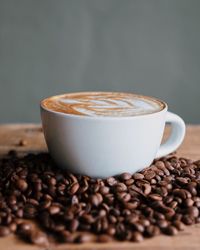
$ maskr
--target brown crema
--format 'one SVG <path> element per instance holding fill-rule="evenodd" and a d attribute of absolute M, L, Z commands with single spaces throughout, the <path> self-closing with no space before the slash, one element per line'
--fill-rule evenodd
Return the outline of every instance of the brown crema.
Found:
<path fill-rule="evenodd" d="M 165 108 L 165 104 L 164 103 L 154 98 L 145 96 L 137 95 L 132 93 L 116 92 L 80 92 L 78 93 L 69 93 L 55 96 L 44 99 L 41 103 L 42 107 L 48 110 L 68 114 L 84 116 L 97 116 L 122 117 L 136 116 L 144 114 L 148 114 L 158 112 Z"/>

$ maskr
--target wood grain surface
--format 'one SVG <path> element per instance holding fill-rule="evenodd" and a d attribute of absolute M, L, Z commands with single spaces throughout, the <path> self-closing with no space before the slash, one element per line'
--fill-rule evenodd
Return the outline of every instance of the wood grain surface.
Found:
<path fill-rule="evenodd" d="M 200 249 L 200 224 L 192 226 L 188 226 L 184 232 L 180 232 L 178 235 L 173 237 L 161 235 L 151 239 L 146 239 L 141 243 L 120 242 L 108 243 L 100 243 L 72 244 L 68 244 L 50 245 L 48 249 L 54 250 L 85 249 L 83 250 L 108 249 L 112 250 L 121 249 L 156 250 L 160 249 L 165 250 L 184 250 L 188 249 L 195 250 Z M 1 157 L 9 151 L 9 150 L 14 149 L 21 153 L 32 152 L 39 152 L 47 150 L 42 131 L 41 126 L 33 124 L 15 124 L 0 125 L 0 153 Z M 188 125 L 186 136 L 184 142 L 178 150 L 177 152 L 178 156 L 188 157 L 195 160 L 200 159 L 200 126 L 194 125 Z M 23 242 L 13 235 L 4 238 L 0 238 L 0 250 L 32 250 L 47 249 L 47 248 L 35 246 Z M 21 139 L 25 139 L 26 145 L 22 146 L 19 145 Z M 169 129 L 166 129 L 165 138 L 169 133 Z"/>

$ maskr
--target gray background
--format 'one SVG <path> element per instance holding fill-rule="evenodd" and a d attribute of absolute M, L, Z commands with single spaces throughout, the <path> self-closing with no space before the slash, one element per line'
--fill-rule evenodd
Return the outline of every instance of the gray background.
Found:
<path fill-rule="evenodd" d="M 200 26 L 200 0 L 194 0 L 50 0 L 0 0 L 0 122 L 36 122 L 40 121 L 38 104 L 41 99 L 47 96 L 65 92 L 88 90 L 104 90 L 129 91 L 159 97 L 169 103 L 170 110 L 179 114 L 189 123 L 200 123 Z"/>

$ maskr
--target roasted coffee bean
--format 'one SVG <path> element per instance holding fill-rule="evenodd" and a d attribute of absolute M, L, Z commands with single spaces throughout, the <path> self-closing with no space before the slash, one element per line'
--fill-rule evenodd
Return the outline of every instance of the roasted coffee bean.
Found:
<path fill-rule="evenodd" d="M 102 188 L 101 186 L 99 192 L 103 195 L 108 194 L 110 190 L 110 188 L 106 186 L 102 186 Z"/>
<path fill-rule="evenodd" d="M 154 218 L 160 220 L 164 220 L 165 219 L 165 215 L 162 213 L 155 211 L 154 214 Z"/>
<path fill-rule="evenodd" d="M 117 194 L 118 199 L 126 203 L 127 201 L 128 203 L 131 199 L 131 195 L 129 193 L 123 192 L 121 192 Z"/>
<path fill-rule="evenodd" d="M 146 227 L 150 225 L 150 221 L 147 219 L 140 219 L 139 223 L 144 227 Z"/>
<path fill-rule="evenodd" d="M 188 179 L 183 177 L 177 177 L 176 180 L 178 184 L 183 185 L 184 185 L 188 183 Z"/>
<path fill-rule="evenodd" d="M 124 180 L 125 185 L 129 186 L 133 184 L 134 183 L 134 179 L 129 179 L 125 181 Z"/>
<path fill-rule="evenodd" d="M 188 190 L 184 189 L 174 189 L 173 192 L 174 195 L 179 197 L 183 199 L 190 198 L 191 198 L 191 194 Z"/>
<path fill-rule="evenodd" d="M 27 222 L 23 222 L 19 224 L 17 228 L 17 232 L 20 234 L 25 235 L 25 234 L 29 234 L 29 233 L 32 229 L 33 227 L 31 223 Z"/>
<path fill-rule="evenodd" d="M 191 225 L 194 224 L 194 218 L 188 215 L 184 215 L 182 218 L 183 223 L 187 225 Z"/>
<path fill-rule="evenodd" d="M 170 176 L 170 172 L 166 167 L 163 171 L 166 176 Z"/>
<path fill-rule="evenodd" d="M 143 190 L 135 185 L 134 184 L 129 187 L 129 191 L 132 195 L 133 197 L 137 195 L 145 196 L 144 195 Z"/>
<path fill-rule="evenodd" d="M 37 245 L 42 246 L 48 246 L 49 244 L 49 242 L 46 234 L 40 231 L 36 230 L 32 231 L 31 230 L 29 237 L 30 242 Z"/>
<path fill-rule="evenodd" d="M 65 228 L 66 228 L 64 224 L 58 223 L 54 223 L 56 224 L 52 223 L 51 228 L 54 232 L 59 232 L 65 230 Z"/>
<path fill-rule="evenodd" d="M 158 183 L 162 180 L 160 176 L 158 175 L 156 175 L 155 178 Z"/>
<path fill-rule="evenodd" d="M 18 146 L 26 146 L 27 145 L 27 141 L 24 139 L 20 139 L 18 143 Z"/>
<path fill-rule="evenodd" d="M 168 195 L 168 191 L 166 187 L 160 187 L 155 190 L 155 191 L 164 198 L 165 197 Z"/>
<path fill-rule="evenodd" d="M 117 218 L 113 215 L 109 215 L 108 218 L 111 223 L 114 224 L 117 222 Z"/>
<path fill-rule="evenodd" d="M 79 243 L 83 243 L 90 242 L 94 240 L 94 235 L 88 233 L 84 233 L 82 234 L 78 236 L 77 235 L 76 242 Z"/>
<path fill-rule="evenodd" d="M 141 233 L 137 232 L 133 232 L 132 235 L 131 240 L 135 242 L 140 242 L 144 240 L 143 235 Z"/>
<path fill-rule="evenodd" d="M 137 222 L 136 222 L 131 225 L 135 228 L 134 229 L 142 233 L 144 232 L 144 227 L 141 223 Z"/>
<path fill-rule="evenodd" d="M 194 205 L 199 208 L 200 208 L 200 201 L 196 201 Z"/>
<path fill-rule="evenodd" d="M 36 199 L 30 198 L 28 199 L 26 199 L 26 203 L 28 204 L 28 203 L 33 205 L 34 206 L 38 206 L 39 204 L 39 203 Z"/>
<path fill-rule="evenodd" d="M 135 173 L 133 176 L 134 179 L 136 180 L 140 180 L 144 179 L 144 175 L 140 173 Z"/>
<path fill-rule="evenodd" d="M 90 199 L 90 201 L 92 204 L 93 205 L 97 207 L 98 206 L 102 203 L 103 199 L 102 195 L 99 193 L 95 193 L 97 194 L 92 195 Z"/>
<path fill-rule="evenodd" d="M 111 242 L 113 241 L 113 238 L 110 236 L 106 234 L 102 234 L 98 236 L 97 241 L 102 243 Z"/>
<path fill-rule="evenodd" d="M 156 175 L 154 171 L 150 170 L 149 170 L 145 172 L 144 177 L 146 180 L 150 180 L 154 178 Z"/>
<path fill-rule="evenodd" d="M 57 214 L 60 212 L 60 206 L 57 205 L 57 204 L 53 204 L 48 208 L 50 209 L 48 209 L 50 214 L 52 215 Z"/>
<path fill-rule="evenodd" d="M 164 168 L 165 170 L 165 164 L 167 164 L 162 161 L 156 161 L 155 164 L 156 168 L 157 166 L 158 168 L 163 170 Z"/>
<path fill-rule="evenodd" d="M 106 231 L 107 234 L 113 236 L 115 235 L 116 231 L 116 229 L 114 225 L 113 226 L 109 226 L 107 230 Z"/>
<path fill-rule="evenodd" d="M 150 194 L 152 189 L 150 185 L 151 184 L 144 184 L 143 187 L 143 191 L 144 195 L 149 195 Z"/>
<path fill-rule="evenodd" d="M 73 243 L 75 239 L 75 235 L 66 230 L 62 230 L 64 231 L 60 231 L 58 234 L 59 240 L 62 242 L 69 243 Z"/>
<path fill-rule="evenodd" d="M 140 242 L 145 237 L 152 237 L 162 232 L 169 235 L 175 235 L 178 231 L 183 230 L 185 226 L 200 222 L 199 216 L 200 202 L 200 164 L 172 155 L 164 157 L 159 160 L 155 160 L 151 166 L 138 173 L 133 174 L 125 173 L 114 177 L 110 177 L 105 180 L 91 178 L 87 176 L 74 175 L 56 167 L 48 154 L 28 155 L 20 158 L 15 154 L 11 154 L 6 158 L 0 161 L 0 234 L 5 235 L 13 232 L 35 244 L 48 245 L 48 238 L 43 232 L 35 233 L 35 228 L 31 223 L 23 222 L 24 217 L 33 221 L 46 231 L 51 232 L 52 236 L 62 242 L 89 242 L 95 240 L 99 242 L 108 242 L 115 239 Z"/>
<path fill-rule="evenodd" d="M 157 183 L 157 180 L 154 178 L 150 180 L 150 184 L 154 185 L 155 184 Z"/>
<path fill-rule="evenodd" d="M 79 187 L 79 183 L 76 182 L 74 183 L 70 186 L 69 191 L 70 195 L 73 195 L 78 191 Z"/>
<path fill-rule="evenodd" d="M 0 237 L 6 236 L 10 234 L 11 231 L 10 231 L 9 227 L 4 226 L 0 226 Z"/>
<path fill-rule="evenodd" d="M 171 195 L 169 196 L 168 196 L 163 199 L 164 203 L 168 204 L 172 202 L 174 199 L 175 198 Z"/>
<path fill-rule="evenodd" d="M 100 193 L 96 193 L 96 195 L 98 198 L 99 203 L 100 205 L 103 201 L 103 197 Z"/>
<path fill-rule="evenodd" d="M 128 180 L 132 178 L 132 175 L 129 173 L 124 173 L 120 175 L 119 178 L 124 181 Z"/>
<path fill-rule="evenodd" d="M 105 209 L 101 209 L 98 214 L 100 216 L 98 217 L 102 217 L 106 216 L 107 212 Z"/>
<path fill-rule="evenodd" d="M 79 182 L 78 181 L 78 180 L 76 176 L 72 174 L 69 174 L 69 177 L 73 183 Z"/>
<path fill-rule="evenodd" d="M 198 195 L 197 194 L 197 191 L 196 186 L 197 188 L 197 183 L 195 182 L 191 182 L 187 184 L 186 189 L 194 196 Z"/>
<path fill-rule="evenodd" d="M 174 209 L 178 206 L 178 202 L 176 201 L 172 201 L 169 205 L 170 207 Z"/>
<path fill-rule="evenodd" d="M 158 220 L 157 223 L 158 227 L 162 229 L 167 227 L 169 223 L 165 220 L 163 218 L 162 220 Z"/>
<path fill-rule="evenodd" d="M 175 221 L 173 221 L 173 225 L 180 231 L 184 230 L 185 228 L 185 226 L 181 221 L 177 220 Z"/>
<path fill-rule="evenodd" d="M 139 201 L 135 201 L 137 200 L 133 201 L 132 201 L 124 203 L 124 207 L 128 209 L 134 209 L 138 207 L 139 205 Z"/>
<path fill-rule="evenodd" d="M 183 204 L 187 207 L 192 207 L 194 203 L 194 202 L 195 201 L 190 198 L 189 198 L 185 200 L 184 199 Z"/>
<path fill-rule="evenodd" d="M 177 227 L 171 226 L 167 226 L 164 231 L 166 234 L 173 236 L 177 234 L 178 232 L 176 228 Z"/>
<path fill-rule="evenodd" d="M 193 218 L 197 218 L 199 215 L 199 211 L 197 207 L 191 206 L 192 207 L 188 207 L 187 210 L 187 214 Z"/>
<path fill-rule="evenodd" d="M 15 214 L 18 218 L 22 218 L 24 216 L 24 212 L 23 209 L 17 209 Z"/>
<path fill-rule="evenodd" d="M 88 214 L 83 214 L 81 218 L 83 221 L 89 224 L 91 224 L 95 222 L 95 219 L 92 215 Z"/>
<path fill-rule="evenodd" d="M 173 171 L 174 169 L 174 168 L 170 162 L 169 161 L 165 161 L 165 163 L 164 163 L 166 167 L 169 171 Z"/>
<path fill-rule="evenodd" d="M 117 181 L 114 177 L 110 177 L 106 180 L 109 186 L 114 186 L 117 182 Z"/>
<path fill-rule="evenodd" d="M 23 179 L 18 179 L 16 182 L 16 187 L 21 191 L 25 191 L 28 187 L 28 183 Z"/>
<path fill-rule="evenodd" d="M 13 222 L 8 225 L 8 226 L 10 230 L 12 233 L 16 232 L 17 228 L 17 224 L 14 222 Z"/>
<path fill-rule="evenodd" d="M 154 193 L 156 194 L 151 194 L 148 196 L 151 200 L 156 201 L 161 201 L 163 199 L 161 195 Z"/>
<path fill-rule="evenodd" d="M 127 186 L 123 183 L 117 183 L 115 187 L 116 192 L 123 192 L 127 191 Z"/>
<path fill-rule="evenodd" d="M 158 226 L 151 225 L 149 226 L 145 229 L 145 231 L 147 235 L 147 236 L 152 237 L 157 235 L 161 232 L 160 231 Z"/>

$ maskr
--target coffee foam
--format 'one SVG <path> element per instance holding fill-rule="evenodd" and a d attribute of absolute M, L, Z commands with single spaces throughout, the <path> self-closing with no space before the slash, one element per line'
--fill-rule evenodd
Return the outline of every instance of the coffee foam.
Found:
<path fill-rule="evenodd" d="M 96 117 L 94 116 L 123 117 L 136 116 L 146 114 L 154 113 L 159 111 L 163 109 L 165 105 L 160 101 L 154 98 L 137 95 L 131 93 L 115 92 L 81 92 L 79 93 L 73 93 L 55 96 L 46 99 L 42 101 L 42 106 L 47 109 L 50 110 L 63 113 L 76 115 L 87 116 Z"/>

